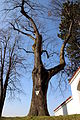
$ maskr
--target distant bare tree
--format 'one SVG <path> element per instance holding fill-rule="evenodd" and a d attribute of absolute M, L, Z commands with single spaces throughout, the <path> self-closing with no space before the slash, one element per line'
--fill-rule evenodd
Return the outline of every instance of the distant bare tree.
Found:
<path fill-rule="evenodd" d="M 19 72 L 19 68 L 22 69 L 20 68 L 24 68 L 24 67 L 23 63 L 24 59 L 20 54 L 19 49 L 18 51 L 19 45 L 19 37 L 16 36 L 15 38 L 14 35 L 15 37 L 14 33 L 13 36 L 10 31 L 10 29 L 6 30 L 2 30 L 1 28 L 0 33 L 0 116 L 2 115 L 2 111 L 3 109 L 4 103 L 6 96 L 7 90 L 9 90 L 11 95 L 16 91 L 17 92 L 21 92 L 21 90 L 18 86 L 17 84 L 16 86 L 17 81 L 19 84 L 19 76 L 20 76 Z"/>

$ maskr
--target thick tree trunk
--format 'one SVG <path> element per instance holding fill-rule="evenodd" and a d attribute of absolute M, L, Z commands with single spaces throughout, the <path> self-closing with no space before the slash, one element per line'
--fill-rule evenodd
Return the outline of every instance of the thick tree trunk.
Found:
<path fill-rule="evenodd" d="M 46 98 L 48 85 L 47 82 L 47 76 L 48 74 L 46 70 L 41 66 L 40 66 L 36 69 L 35 67 L 32 73 L 33 83 L 33 89 L 32 98 L 31 105 L 29 113 L 29 117 L 30 115 L 33 116 L 49 116 L 48 110 L 47 107 L 47 99 Z"/>

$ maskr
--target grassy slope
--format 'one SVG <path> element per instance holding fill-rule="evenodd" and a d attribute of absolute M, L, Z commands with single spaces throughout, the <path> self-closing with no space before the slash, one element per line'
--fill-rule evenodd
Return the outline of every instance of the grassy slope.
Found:
<path fill-rule="evenodd" d="M 65 116 L 53 117 L 49 117 L 45 116 L 44 118 L 44 116 L 40 117 L 11 117 L 13 118 L 9 117 L 10 118 L 6 117 L 0 118 L 0 120 L 80 120 L 80 115 L 68 115 L 70 116 Z"/>

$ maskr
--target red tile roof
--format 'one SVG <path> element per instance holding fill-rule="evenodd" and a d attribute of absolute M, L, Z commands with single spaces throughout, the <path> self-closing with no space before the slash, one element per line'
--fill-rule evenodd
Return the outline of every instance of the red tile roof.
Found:
<path fill-rule="evenodd" d="M 73 78 L 80 69 L 80 66 L 75 73 L 74 73 L 72 77 L 69 81 L 70 84 Z"/>

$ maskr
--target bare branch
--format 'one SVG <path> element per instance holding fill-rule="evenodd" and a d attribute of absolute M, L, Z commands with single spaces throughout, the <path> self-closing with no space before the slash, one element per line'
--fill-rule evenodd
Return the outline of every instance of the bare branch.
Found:
<path fill-rule="evenodd" d="M 29 37 L 33 40 L 35 40 L 35 38 L 29 34 L 22 31 L 18 29 L 11 23 L 10 23 L 14 30 L 15 30 Z"/>
<path fill-rule="evenodd" d="M 24 7 L 25 2 L 26 1 L 22 0 L 21 12 L 31 23 L 33 27 L 36 37 L 39 36 L 39 32 L 35 23 L 31 17 L 25 12 Z"/>
<path fill-rule="evenodd" d="M 1 52 L 1 66 L 2 64 L 1 69 L 1 81 L 3 81 L 3 77 L 4 67 L 5 57 L 6 53 L 7 45 L 9 38 L 8 39 L 6 42 L 6 46 L 5 44 L 4 49 L 3 55 L 4 54 L 2 59 L 2 49 Z M 6 37 L 5 38 L 6 40 Z"/>
<path fill-rule="evenodd" d="M 61 48 L 60 55 L 60 64 L 65 64 L 64 55 L 64 49 L 69 40 L 71 36 L 72 29 L 73 23 L 73 21 L 71 21 L 69 29 L 69 32 L 66 38 L 66 40 L 64 40 L 64 42 Z"/>
<path fill-rule="evenodd" d="M 60 53 L 60 64 L 50 69 L 48 69 L 49 78 L 50 78 L 56 74 L 60 71 L 63 70 L 65 65 L 64 52 L 65 47 L 69 40 L 71 36 L 72 29 L 73 23 L 73 21 L 71 21 L 69 29 L 69 32 L 66 38 L 66 39 L 62 45 Z"/>
<path fill-rule="evenodd" d="M 33 54 L 35 53 L 31 51 L 27 51 L 26 49 L 18 47 L 18 49 L 24 50 L 26 53 L 33 53 Z"/>
<path fill-rule="evenodd" d="M 7 8 L 1 11 L 10 11 L 18 8 L 22 6 L 19 5 L 14 6 L 16 7 L 10 8 L 9 9 Z"/>
<path fill-rule="evenodd" d="M 10 56 L 9 62 L 9 66 L 6 77 L 3 90 L 3 102 L 5 100 L 6 92 L 8 84 L 9 77 L 11 65 L 11 58 Z"/>
<path fill-rule="evenodd" d="M 42 50 L 42 54 L 45 52 L 47 56 L 48 59 L 49 57 L 49 55 L 47 51 L 46 50 Z"/>

